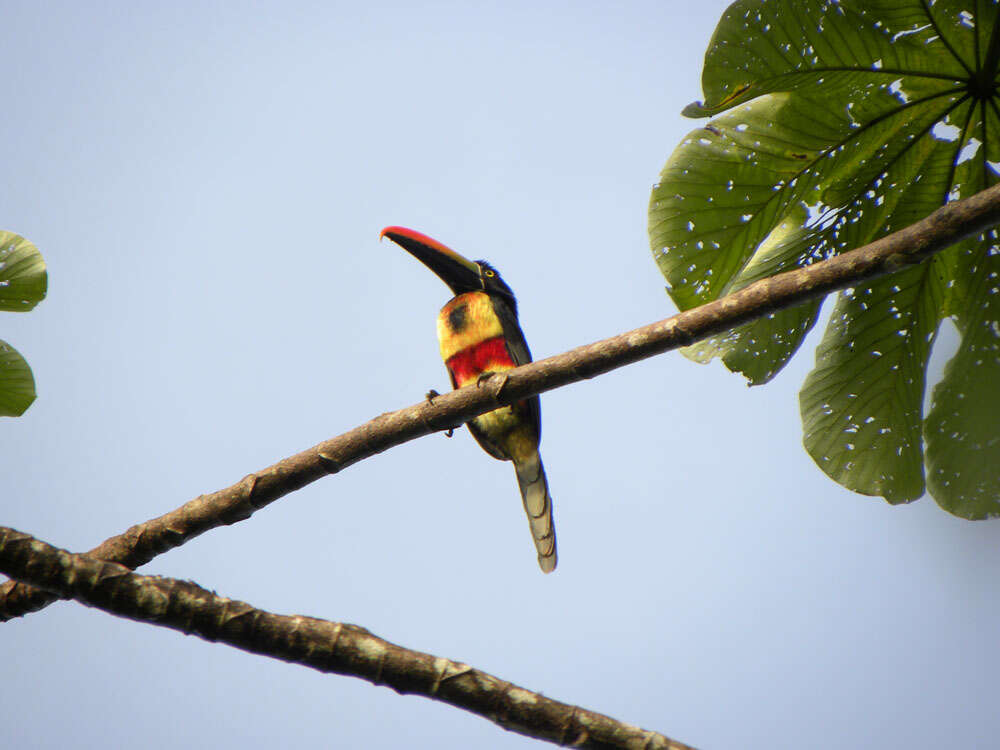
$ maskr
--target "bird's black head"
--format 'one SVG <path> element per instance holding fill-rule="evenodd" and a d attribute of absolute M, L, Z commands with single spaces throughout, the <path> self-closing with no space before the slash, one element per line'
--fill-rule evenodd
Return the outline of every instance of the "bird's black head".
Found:
<path fill-rule="evenodd" d="M 504 298 L 508 303 L 516 315 L 516 300 L 513 291 L 509 286 L 502 278 L 497 270 L 485 260 L 480 259 L 474 262 L 480 269 L 480 277 L 482 281 L 482 289 L 488 293 L 495 294 Z"/>
<path fill-rule="evenodd" d="M 499 296 L 504 299 L 516 315 L 516 302 L 513 292 L 493 266 L 484 260 L 470 261 L 444 245 L 421 233 L 403 227 L 391 226 L 382 230 L 380 237 L 387 237 L 402 247 L 419 260 L 443 280 L 455 295 L 476 291 L 482 291 Z"/>

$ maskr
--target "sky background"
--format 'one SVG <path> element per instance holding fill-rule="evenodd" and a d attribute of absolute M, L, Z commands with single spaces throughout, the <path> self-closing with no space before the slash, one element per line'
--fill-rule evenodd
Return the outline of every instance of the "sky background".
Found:
<path fill-rule="evenodd" d="M 440 281 L 377 232 L 390 223 L 418 228 L 470 257 L 492 260 L 519 296 L 522 324 L 537 359 L 651 322 L 675 312 L 647 246 L 648 194 L 673 146 L 696 124 L 678 113 L 700 95 L 701 58 L 725 3 L 47 2 L 2 0 L 4 53 L 0 226 L 36 242 L 50 266 L 49 296 L 29 315 L 4 314 L 0 331 L 32 364 L 40 396 L 24 417 L 0 422 L 0 521 L 75 552 L 388 411 L 449 387 L 435 339 L 435 315 L 450 295 Z M 802 450 L 797 392 L 813 361 L 816 332 L 789 366 L 768 386 L 751 389 L 717 363 L 699 367 L 673 352 L 543 396 L 543 454 L 554 499 L 561 563 L 550 577 L 539 573 L 511 465 L 489 459 L 464 430 L 407 443 L 284 498 L 242 523 L 208 533 L 144 566 L 143 571 L 187 579 L 265 609 L 357 623 L 398 644 L 473 664 L 507 680 L 704 748 L 987 747 L 998 737 L 1000 524 L 956 520 L 927 499 L 899 508 L 843 490 L 825 477 Z M 349 678 L 325 675 L 64 602 L 0 627 L 0 708 L 6 745 L 12 748 L 179 747 L 527 748 L 535 744 L 468 713 Z"/>

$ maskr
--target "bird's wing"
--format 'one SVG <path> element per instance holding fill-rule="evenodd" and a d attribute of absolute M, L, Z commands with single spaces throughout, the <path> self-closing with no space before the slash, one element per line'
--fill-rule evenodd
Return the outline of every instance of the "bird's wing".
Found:
<path fill-rule="evenodd" d="M 508 353 L 515 364 L 519 366 L 532 362 L 532 357 L 515 313 L 511 309 L 509 305 L 500 298 L 491 295 L 494 310 L 501 323 L 505 342 Z M 534 396 L 520 403 L 525 409 L 539 439 L 541 432 L 540 403 L 538 396 Z"/>

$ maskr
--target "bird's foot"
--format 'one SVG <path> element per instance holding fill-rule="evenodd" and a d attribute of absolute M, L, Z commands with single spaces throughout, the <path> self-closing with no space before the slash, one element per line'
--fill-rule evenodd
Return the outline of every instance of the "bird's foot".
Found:
<path fill-rule="evenodd" d="M 428 403 L 433 404 L 435 398 L 442 395 L 434 389 L 430 389 L 425 395 L 425 398 Z M 452 437 L 456 428 L 453 427 L 446 430 L 444 434 L 448 438 Z"/>

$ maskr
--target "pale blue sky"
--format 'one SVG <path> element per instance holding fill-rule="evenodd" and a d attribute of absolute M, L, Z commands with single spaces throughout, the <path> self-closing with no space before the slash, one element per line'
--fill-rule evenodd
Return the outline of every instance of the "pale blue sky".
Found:
<path fill-rule="evenodd" d="M 79 551 L 127 528 L 447 384 L 433 331 L 447 288 L 377 232 L 388 223 L 416 227 L 472 257 L 494 261 L 519 296 L 523 326 L 537 358 L 665 317 L 673 311 L 648 249 L 644 220 L 649 191 L 672 148 L 695 125 L 678 114 L 699 92 L 701 58 L 724 3 L 284 3 L 6 2 L 0 6 L 4 35 L 1 226 L 34 240 L 50 263 L 50 297 L 29 316 L 4 315 L 1 335 L 30 359 L 41 396 L 24 418 L 0 423 L 0 522 Z M 281 500 L 242 524 L 207 533 L 142 570 L 182 578 L 267 609 L 357 623 L 392 641 L 473 664 L 510 681 L 707 748 L 986 747 L 998 736 L 999 526 L 956 520 L 927 498 L 903 509 L 849 493 L 823 477 L 802 450 L 796 393 L 813 360 L 806 350 L 772 384 L 751 390 L 717 364 L 702 368 L 673 353 L 543 396 L 543 446 L 559 533 L 560 567 L 551 577 L 539 573 L 511 466 L 488 458 L 464 431 L 411 442 Z M 0 714 L 9 747 L 529 747 L 534 743 L 460 711 L 356 680 L 317 673 L 64 603 L 0 628 Z"/>

